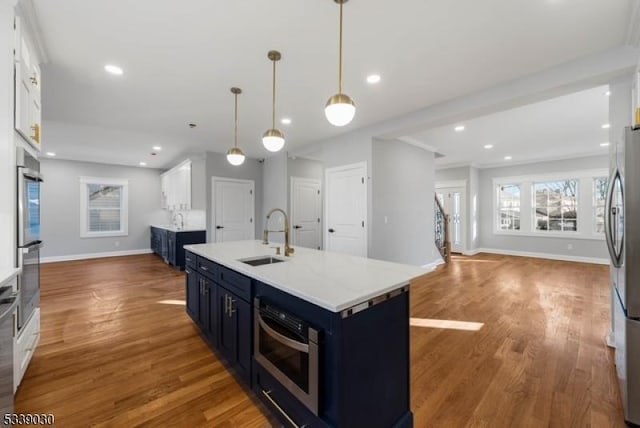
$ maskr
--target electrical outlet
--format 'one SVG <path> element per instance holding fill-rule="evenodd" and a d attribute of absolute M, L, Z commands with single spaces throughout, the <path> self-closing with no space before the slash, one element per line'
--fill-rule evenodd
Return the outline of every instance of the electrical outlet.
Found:
<path fill-rule="evenodd" d="M 115 247 L 119 247 L 120 245 L 120 241 L 115 241 L 114 244 Z"/>
<path fill-rule="evenodd" d="M 573 250 L 573 244 L 569 243 L 567 246 L 568 251 L 569 250 Z"/>
<path fill-rule="evenodd" d="M 384 216 L 384 224 L 388 224 L 388 217 L 386 216 Z"/>

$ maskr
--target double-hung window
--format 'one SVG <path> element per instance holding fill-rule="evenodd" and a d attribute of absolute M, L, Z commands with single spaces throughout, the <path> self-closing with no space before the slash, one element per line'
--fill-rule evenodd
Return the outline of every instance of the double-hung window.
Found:
<path fill-rule="evenodd" d="M 509 230 L 520 230 L 520 217 L 521 195 L 520 184 L 503 184 L 498 186 L 497 190 L 498 194 L 498 208 L 499 212 L 498 217 L 498 230 L 506 231 Z"/>
<path fill-rule="evenodd" d="M 567 231 L 578 232 L 578 190 L 579 185 L 577 179 L 570 179 L 568 180 L 563 180 L 539 182 L 533 183 L 534 195 L 534 217 L 536 231 Z"/>
<path fill-rule="evenodd" d="M 594 169 L 511 177 L 493 177 L 494 211 L 494 233 L 536 237 L 569 237 L 579 239 L 603 239 L 605 202 L 608 182 L 606 169 Z"/>
<path fill-rule="evenodd" d="M 80 222 L 81 226 L 80 237 L 93 237 L 128 236 L 128 181 L 121 179 L 80 177 Z"/>
<path fill-rule="evenodd" d="M 595 234 L 603 235 L 604 233 L 605 201 L 608 188 L 608 177 L 596 177 L 593 182 L 594 186 L 593 191 L 593 230 Z"/>

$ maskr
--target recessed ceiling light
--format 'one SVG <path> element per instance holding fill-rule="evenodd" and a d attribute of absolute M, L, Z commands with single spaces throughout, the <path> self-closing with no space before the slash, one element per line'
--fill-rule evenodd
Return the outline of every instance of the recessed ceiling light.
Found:
<path fill-rule="evenodd" d="M 153 146 L 153 150 L 157 151 L 161 151 L 162 149 L 162 147 L 160 146 Z"/>
<path fill-rule="evenodd" d="M 609 90 L 607 90 L 604 94 L 605 96 L 609 96 L 611 95 L 611 91 Z"/>
<path fill-rule="evenodd" d="M 145 166 L 148 164 L 145 162 L 139 162 L 139 165 L 141 166 Z"/>
<path fill-rule="evenodd" d="M 377 74 L 373 74 L 368 76 L 367 75 L 366 81 L 367 79 L 367 83 L 372 84 L 376 84 L 380 82 L 381 80 L 381 76 Z"/>
<path fill-rule="evenodd" d="M 289 125 L 293 122 L 292 121 L 290 118 L 284 117 L 286 118 L 282 118 L 281 121 L 282 124 Z"/>
<path fill-rule="evenodd" d="M 512 160 L 512 156 L 506 156 L 505 155 L 504 160 Z"/>
<path fill-rule="evenodd" d="M 492 144 L 488 144 L 483 146 L 485 147 L 483 148 L 488 149 L 492 149 L 494 146 Z"/>
<path fill-rule="evenodd" d="M 608 147 L 610 144 L 610 142 L 604 142 L 599 144 L 601 145 L 599 146 L 604 147 Z"/>
<path fill-rule="evenodd" d="M 610 128 L 610 124 L 607 123 L 602 125 L 602 129 L 608 129 Z"/>
<path fill-rule="evenodd" d="M 463 125 L 459 125 L 454 128 L 454 130 L 457 132 L 461 132 L 465 130 L 465 126 Z"/>
<path fill-rule="evenodd" d="M 123 73 L 123 69 L 120 67 L 115 65 L 109 64 L 108 64 L 104 66 L 105 71 L 106 71 L 111 74 L 116 75 L 122 75 Z"/>
<path fill-rule="evenodd" d="M 46 152 L 46 155 L 50 157 L 55 157 L 56 155 L 56 153 L 54 152 Z"/>

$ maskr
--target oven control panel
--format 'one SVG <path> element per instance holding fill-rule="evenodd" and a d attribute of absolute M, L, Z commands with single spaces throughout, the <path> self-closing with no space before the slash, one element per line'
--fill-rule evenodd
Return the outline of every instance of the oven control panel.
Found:
<path fill-rule="evenodd" d="M 289 329 L 306 338 L 307 336 L 307 326 L 305 322 L 294 316 L 277 308 L 272 305 L 264 302 L 260 307 L 260 313 L 272 319 L 288 329 Z"/>

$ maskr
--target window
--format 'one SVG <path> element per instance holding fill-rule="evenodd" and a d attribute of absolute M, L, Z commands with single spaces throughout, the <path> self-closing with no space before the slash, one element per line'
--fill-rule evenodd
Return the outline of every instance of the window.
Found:
<path fill-rule="evenodd" d="M 569 231 L 574 232 L 578 231 L 578 179 L 551 181 L 534 183 L 534 212 L 535 230 L 540 231 Z"/>
<path fill-rule="evenodd" d="M 607 168 L 586 170 L 578 170 L 530 175 L 493 178 L 493 234 L 499 234 L 556 238 L 561 237 L 577 239 L 604 240 L 604 206 L 607 187 Z"/>
<path fill-rule="evenodd" d="M 521 193 L 519 184 L 506 184 L 498 186 L 498 230 L 520 230 L 520 217 Z"/>
<path fill-rule="evenodd" d="M 593 232 L 597 234 L 604 234 L 604 222 L 606 194 L 608 189 L 608 177 L 596 177 L 593 182 L 594 185 L 593 190 L 593 207 L 594 211 L 593 216 L 594 221 L 593 224 Z"/>
<path fill-rule="evenodd" d="M 128 236 L 128 181 L 119 179 L 80 177 L 80 191 L 81 229 L 80 233 L 81 237 Z"/>

